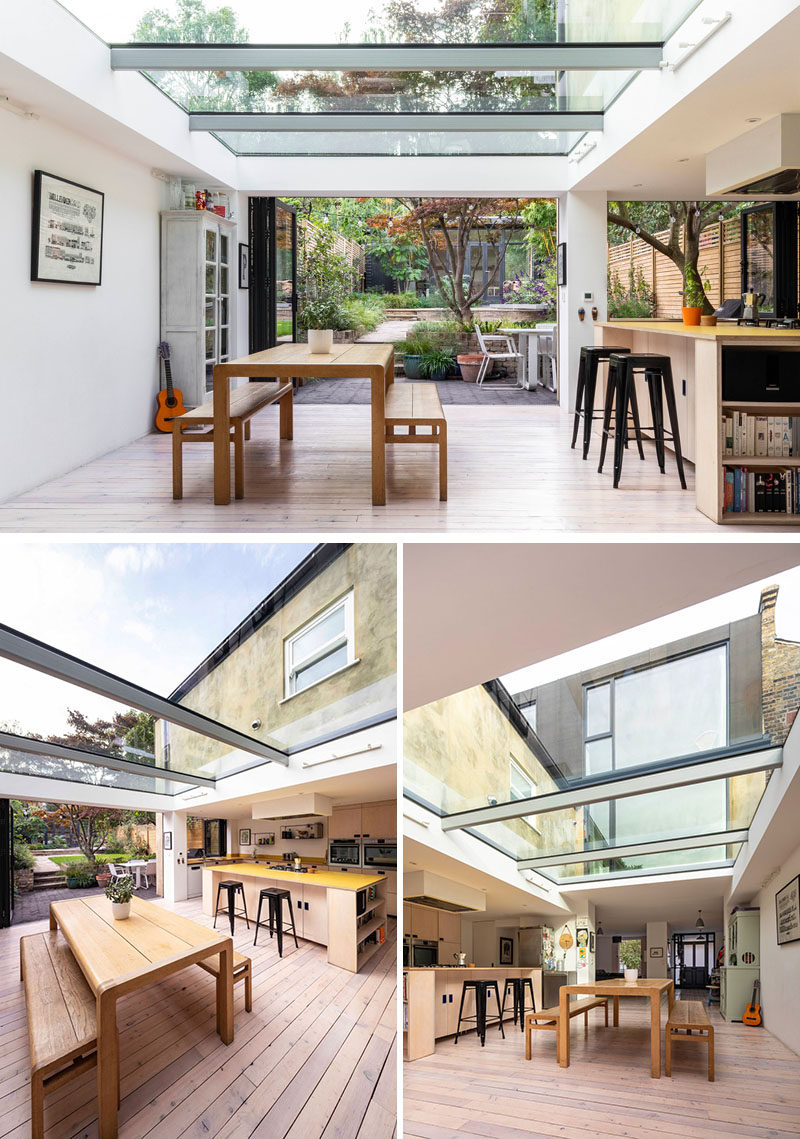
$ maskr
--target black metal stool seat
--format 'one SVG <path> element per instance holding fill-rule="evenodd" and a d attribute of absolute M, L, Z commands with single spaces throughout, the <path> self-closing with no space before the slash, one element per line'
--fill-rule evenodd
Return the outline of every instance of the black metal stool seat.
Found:
<path fill-rule="evenodd" d="M 214 915 L 214 929 L 216 925 L 216 918 L 220 911 L 220 894 L 224 889 L 227 895 L 227 899 L 222 912 L 227 912 L 230 923 L 231 935 L 234 935 L 234 922 L 235 916 L 244 917 L 249 931 L 249 922 L 246 907 L 246 901 L 243 884 L 237 881 L 227 880 L 218 882 L 216 901 Z M 236 894 L 241 894 L 243 909 L 235 909 Z"/>
<path fill-rule="evenodd" d="M 591 425 L 594 419 L 602 418 L 601 414 L 594 411 L 598 369 L 600 362 L 609 360 L 612 354 L 623 354 L 629 352 L 629 348 L 603 345 L 585 345 L 581 347 L 579 364 L 572 440 L 571 447 L 575 448 L 581 417 L 583 417 L 583 459 L 587 460 L 591 437 Z"/>
<path fill-rule="evenodd" d="M 464 980 L 462 984 L 462 990 L 455 1043 L 457 1044 L 461 1029 L 462 1021 L 475 1021 L 476 1030 L 480 1037 L 482 1047 L 484 1047 L 487 1024 L 487 996 L 489 992 L 493 991 L 497 1004 L 497 1015 L 490 1019 L 498 1022 L 501 1034 L 504 1038 L 498 982 L 494 980 Z M 469 989 L 475 989 L 475 1003 L 476 1011 L 475 1016 L 463 1016 L 463 1010 L 465 997 Z"/>
<path fill-rule="evenodd" d="M 515 1026 L 519 1015 L 520 1031 L 524 1031 L 525 998 L 526 993 L 525 986 L 527 985 L 530 995 L 531 1006 L 529 1011 L 536 1012 L 535 999 L 531 977 L 513 977 L 505 979 L 501 1015 L 501 1022 L 504 1013 L 509 987 L 512 991 Z"/>
<path fill-rule="evenodd" d="M 259 893 L 259 902 L 257 916 L 255 924 L 256 928 L 253 945 L 257 944 L 258 931 L 263 923 L 261 917 L 263 903 L 266 898 L 268 905 L 268 918 L 270 937 L 277 935 L 279 957 L 282 957 L 283 941 L 283 932 L 291 932 L 294 938 L 295 947 L 299 948 L 298 944 L 290 890 L 272 887 L 263 889 Z M 285 922 L 282 907 L 285 900 L 290 923 Z"/>
<path fill-rule="evenodd" d="M 635 374 L 642 371 L 647 385 L 653 421 L 652 429 L 660 472 L 665 474 L 665 440 L 672 440 L 680 482 L 683 489 L 687 489 L 683 461 L 670 356 L 651 353 L 631 353 L 612 357 L 609 369 L 609 384 L 612 378 L 615 382 L 616 416 L 614 435 L 614 488 L 618 487 L 621 474 L 629 406 L 636 420 L 638 413 L 636 398 Z M 607 399 L 600 467 L 602 469 L 610 422 L 610 407 Z M 671 429 L 664 429 L 664 401 L 666 401 Z"/>

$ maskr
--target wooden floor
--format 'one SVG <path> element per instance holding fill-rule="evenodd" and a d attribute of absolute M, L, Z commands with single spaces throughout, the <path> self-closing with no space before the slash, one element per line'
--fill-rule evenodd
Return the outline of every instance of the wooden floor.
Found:
<path fill-rule="evenodd" d="M 567 1139 L 588 1139 L 592 1136 L 625 1136 L 639 1139 L 679 1135 L 683 1139 L 759 1136 L 783 1137 L 800 1134 L 800 1058 L 765 1031 L 723 1021 L 717 1008 L 709 1010 L 715 1029 L 716 1081 L 707 1082 L 705 1047 L 680 1043 L 673 1047 L 672 1078 L 650 1078 L 648 1001 L 622 1000 L 619 1029 L 603 1029 L 600 1010 L 591 1013 L 588 1034 L 580 1017 L 571 1023 L 571 1067 L 561 1070 L 555 1061 L 555 1033 L 533 1033 L 533 1061 L 525 1062 L 523 1034 L 507 1026 L 505 1042 L 490 1028 L 484 1049 L 473 1032 L 454 1045 L 452 1037 L 438 1042 L 435 1055 L 404 1065 L 404 1139 L 531 1139 L 535 1136 L 561 1136 Z M 662 1007 L 662 1027 L 666 1017 L 666 1001 Z"/>
<path fill-rule="evenodd" d="M 651 443 L 646 445 L 647 461 L 627 455 L 620 489 L 613 491 L 610 461 L 602 475 L 596 473 L 597 440 L 586 463 L 570 448 L 571 420 L 559 407 L 452 406 L 447 409 L 449 445 L 449 501 L 437 500 L 437 449 L 429 445 L 388 447 L 387 469 L 388 506 L 372 507 L 370 496 L 369 407 L 325 405 L 296 408 L 294 441 L 278 443 L 277 410 L 272 408 L 253 420 L 253 439 L 248 452 L 247 498 L 216 508 L 211 501 L 211 446 L 185 447 L 184 500 L 172 502 L 169 436 L 149 435 L 0 506 L 0 531 L 51 532 L 283 532 L 454 531 L 715 532 L 730 538 L 731 528 L 717 527 L 694 508 L 694 467 L 688 466 L 689 490 L 682 492 L 671 460 L 664 476 L 659 473 Z"/>
<path fill-rule="evenodd" d="M 261 934 L 255 950 L 242 920 L 237 919 L 235 947 L 253 959 L 253 1012 L 245 1013 L 242 984 L 235 986 L 235 1041 L 223 1046 L 215 1032 L 214 979 L 193 966 L 159 984 L 121 999 L 118 1008 L 122 1076 L 119 1136 L 123 1139 L 192 1139 L 262 1137 L 266 1139 L 388 1139 L 396 1134 L 396 945 L 394 935 L 357 976 L 327 964 L 324 948 L 302 941 L 279 959 L 275 942 Z M 24 997 L 18 969 L 18 938 L 47 927 L 41 921 L 0 931 L 0 1136 L 27 1139 L 30 1135 L 29 1064 Z M 88 1073 L 47 1097 L 44 1124 L 48 1139 L 97 1136 L 94 1072 Z M 208 926 L 198 899 L 171 908 Z"/>

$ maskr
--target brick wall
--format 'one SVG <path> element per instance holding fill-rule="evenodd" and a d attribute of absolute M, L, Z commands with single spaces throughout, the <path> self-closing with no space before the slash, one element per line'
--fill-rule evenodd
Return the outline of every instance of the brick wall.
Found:
<path fill-rule="evenodd" d="M 778 594 L 778 586 L 770 586 L 762 591 L 760 602 L 762 663 L 762 709 L 764 734 L 768 736 L 774 744 L 782 744 L 795 717 L 800 701 L 800 644 L 777 639 L 775 627 L 775 610 Z"/>

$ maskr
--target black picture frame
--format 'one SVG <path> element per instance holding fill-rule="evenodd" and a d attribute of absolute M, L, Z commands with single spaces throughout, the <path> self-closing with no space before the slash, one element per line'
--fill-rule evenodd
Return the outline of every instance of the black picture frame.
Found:
<path fill-rule="evenodd" d="M 238 248 L 238 287 L 241 289 L 249 289 L 250 266 L 249 255 L 249 247 L 247 243 L 239 243 Z"/>
<path fill-rule="evenodd" d="M 596 946 L 595 937 L 595 932 L 591 931 L 590 933 L 589 950 L 591 954 L 595 954 L 595 944 Z"/>
<path fill-rule="evenodd" d="M 556 259 L 557 277 L 557 286 L 565 286 L 567 283 L 567 263 L 566 259 L 567 247 L 565 242 L 558 243 Z"/>
<path fill-rule="evenodd" d="M 172 850 L 172 832 L 165 831 L 162 836 L 163 842 L 163 850 Z"/>
<path fill-rule="evenodd" d="M 246 846 L 251 845 L 251 841 L 252 837 L 251 832 L 251 828 L 239 828 L 239 846 Z"/>
<path fill-rule="evenodd" d="M 104 228 L 104 193 L 69 179 L 38 169 L 34 171 L 31 246 L 31 282 L 64 283 L 97 287 L 101 286 Z"/>
<path fill-rule="evenodd" d="M 780 946 L 800 941 L 800 875 L 796 875 L 783 887 L 777 891 L 775 896 L 776 916 L 776 943 Z M 785 928 L 788 936 L 782 936 L 782 924 Z M 783 903 L 784 913 L 780 912 Z"/>
<path fill-rule="evenodd" d="M 649 950 L 649 958 L 663 958 L 664 954 L 663 947 L 651 947 Z"/>
<path fill-rule="evenodd" d="M 499 961 L 500 965 L 513 965 L 513 939 L 506 937 L 500 937 L 499 942 Z"/>

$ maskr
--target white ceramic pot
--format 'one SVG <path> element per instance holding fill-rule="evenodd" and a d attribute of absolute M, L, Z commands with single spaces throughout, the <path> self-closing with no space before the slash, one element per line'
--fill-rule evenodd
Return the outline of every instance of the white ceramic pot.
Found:
<path fill-rule="evenodd" d="M 308 342 L 311 354 L 330 354 L 333 343 L 333 330 L 308 329 Z"/>
<path fill-rule="evenodd" d="M 121 903 L 117 903 L 111 902 L 113 919 L 120 920 L 127 919 L 130 915 L 131 902 Z"/>
<path fill-rule="evenodd" d="M 638 978 L 638 968 L 624 968 L 624 978 L 626 982 L 635 982 Z"/>

